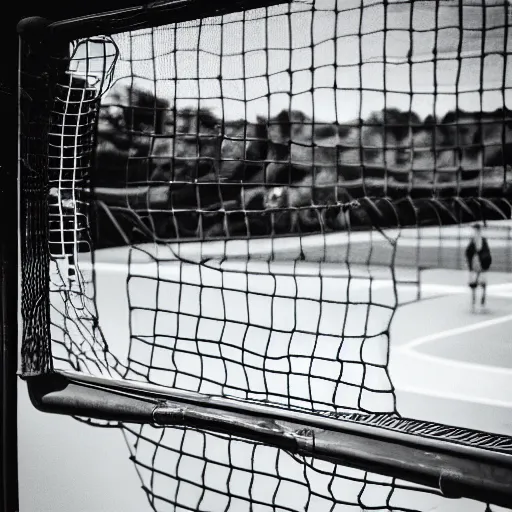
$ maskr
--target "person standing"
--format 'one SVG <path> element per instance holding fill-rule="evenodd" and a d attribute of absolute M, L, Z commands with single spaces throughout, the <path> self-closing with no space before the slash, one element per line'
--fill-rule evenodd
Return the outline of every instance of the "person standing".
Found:
<path fill-rule="evenodd" d="M 472 307 L 472 311 L 475 312 L 476 304 L 476 298 L 477 288 L 481 286 L 482 292 L 480 303 L 483 308 L 486 303 L 487 272 L 492 264 L 492 258 L 490 248 L 487 240 L 483 233 L 482 226 L 478 223 L 473 225 L 473 235 L 467 246 L 465 253 L 467 263 L 469 271 L 469 286 L 471 290 Z"/>

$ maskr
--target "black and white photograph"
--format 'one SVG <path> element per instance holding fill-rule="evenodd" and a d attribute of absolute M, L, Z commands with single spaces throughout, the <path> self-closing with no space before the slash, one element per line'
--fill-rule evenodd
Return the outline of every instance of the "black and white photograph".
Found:
<path fill-rule="evenodd" d="M 2 250 L 2 298 L 15 300 L 2 314 L 2 345 L 12 355 L 2 386 L 19 390 L 5 399 L 4 411 L 15 411 L 17 482 L 9 488 L 16 504 L 4 512 L 232 512 L 375 511 L 504 512 L 512 506 L 512 6 L 505 0 L 251 0 L 209 2 L 173 0 L 86 8 L 59 20 L 28 17 L 19 23 L 19 170 L 15 178 L 4 177 L 6 199 L 16 200 L 17 214 L 6 218 Z"/>

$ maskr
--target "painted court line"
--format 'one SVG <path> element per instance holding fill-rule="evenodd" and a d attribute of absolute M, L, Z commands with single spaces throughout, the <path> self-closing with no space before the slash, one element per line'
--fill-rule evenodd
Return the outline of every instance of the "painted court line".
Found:
<path fill-rule="evenodd" d="M 391 357 L 390 372 L 391 378 L 396 388 L 400 391 L 438 398 L 442 398 L 490 406 L 512 408 L 512 401 L 506 399 L 509 390 L 512 386 L 512 369 L 506 368 L 498 368 L 479 364 L 447 360 L 439 357 L 413 352 L 403 352 L 393 348 Z"/>
<path fill-rule="evenodd" d="M 406 385 L 402 386 L 396 386 L 397 390 L 402 392 L 426 396 L 434 398 L 443 399 L 459 402 L 467 402 L 474 404 L 508 409 L 512 409 L 512 401 L 488 398 L 483 398 L 470 396 L 466 393 L 457 393 L 449 392 L 445 389 L 443 389 L 436 391 L 430 388 L 409 386 Z M 398 408 L 400 411 L 400 402 L 398 398 Z"/>
<path fill-rule="evenodd" d="M 399 350 L 403 352 L 411 351 L 412 349 L 429 342 L 447 338 L 473 331 L 512 321 L 512 314 L 507 315 L 471 324 L 456 328 L 450 329 L 425 336 L 417 338 L 410 342 L 401 346 Z"/>
<path fill-rule="evenodd" d="M 512 401 L 506 399 L 507 391 L 512 389 L 512 368 L 492 366 L 443 358 L 438 356 L 418 352 L 414 349 L 423 344 L 436 340 L 443 339 L 512 321 L 512 313 L 501 317 L 495 318 L 417 338 L 406 344 L 392 349 L 391 364 L 392 379 L 398 390 L 436 398 L 442 398 L 495 407 L 512 408 Z"/>
<path fill-rule="evenodd" d="M 429 283 L 424 283 L 420 285 L 421 292 L 435 292 L 447 294 L 469 294 L 469 290 L 468 286 L 448 285 Z M 508 297 L 512 297 L 512 283 L 507 283 L 503 284 L 487 285 L 487 296 L 510 298 Z"/>
<path fill-rule="evenodd" d="M 487 289 L 488 291 L 492 289 L 494 292 L 494 290 L 498 290 L 505 289 L 505 290 L 510 289 L 512 292 L 512 282 L 507 282 L 503 283 L 488 285 Z"/>
<path fill-rule="evenodd" d="M 512 368 L 485 365 L 483 364 L 449 359 L 429 354 L 421 353 L 411 350 L 402 350 L 400 346 L 394 349 L 407 357 L 412 357 L 426 362 L 430 362 L 441 366 L 445 366 L 451 368 L 456 367 L 462 370 L 466 370 L 470 372 L 485 372 L 491 374 L 497 374 L 509 376 L 512 378 Z"/>
<path fill-rule="evenodd" d="M 400 238 L 398 241 L 398 245 L 403 247 L 414 248 L 432 247 L 441 249 L 449 247 L 452 248 L 460 248 L 465 242 L 460 240 L 442 239 L 442 241 L 435 239 L 414 239 Z M 504 239 L 496 239 L 488 244 L 495 248 L 509 248 L 511 243 L 510 240 Z M 351 243 L 362 243 L 363 241 L 359 240 Z"/>
<path fill-rule="evenodd" d="M 469 293 L 469 287 L 466 285 L 453 285 L 437 283 L 422 283 L 420 288 L 430 289 L 444 291 L 449 291 Z M 487 284 L 487 292 L 497 291 L 502 290 L 508 290 L 512 291 L 512 282 L 504 283 Z"/>

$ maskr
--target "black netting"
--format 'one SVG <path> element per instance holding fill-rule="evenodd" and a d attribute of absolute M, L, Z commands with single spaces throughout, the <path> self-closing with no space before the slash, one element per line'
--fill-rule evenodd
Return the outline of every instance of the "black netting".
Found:
<path fill-rule="evenodd" d="M 492 248 L 492 271 L 511 272 L 512 112 L 507 107 L 512 86 L 507 68 L 511 48 L 506 4 L 493 2 L 372 2 L 301 1 L 176 24 L 74 41 L 70 59 L 51 57 L 56 52 L 29 44 L 24 74 L 28 121 L 22 125 L 22 195 L 24 207 L 23 311 L 24 319 L 23 373 L 43 373 L 53 367 L 299 409 L 492 450 L 511 451 L 510 437 L 403 419 L 389 370 L 391 321 L 399 305 L 420 299 L 422 271 L 429 268 L 466 269 L 465 250 L 473 221 L 482 222 Z M 234 437 L 189 429 L 121 425 L 152 507 L 156 510 L 426 510 L 436 506 L 455 511 L 475 503 L 447 502 L 431 491 L 364 471 L 295 456 L 278 449 Z"/>

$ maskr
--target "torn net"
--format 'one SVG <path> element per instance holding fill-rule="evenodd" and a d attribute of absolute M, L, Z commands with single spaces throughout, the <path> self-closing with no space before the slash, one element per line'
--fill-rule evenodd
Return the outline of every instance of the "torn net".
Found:
<path fill-rule="evenodd" d="M 400 428 L 408 425 L 419 435 L 451 439 L 492 449 L 512 450 L 509 438 L 401 419 L 389 370 L 390 323 L 399 305 L 419 298 L 421 270 L 428 267 L 465 268 L 461 255 L 470 223 L 510 220 L 511 146 L 510 78 L 506 71 L 510 45 L 506 4 L 370 3 L 320 1 L 288 4 L 73 42 L 71 59 L 54 57 L 50 64 L 51 95 L 41 99 L 40 119 L 26 119 L 26 172 L 23 185 L 28 216 L 25 243 L 23 372 L 27 375 L 55 369 L 66 369 L 271 404 Z M 366 471 L 294 456 L 278 449 L 224 435 L 190 429 L 121 425 L 151 505 L 156 510 L 421 510 L 441 501 L 432 492 Z M 493 225 L 501 242 L 494 254 L 495 269 L 511 271 L 511 227 L 507 223 Z M 50 299 L 42 303 L 36 290 L 50 280 Z M 46 131 L 46 137 L 34 143 L 30 129 Z"/>

